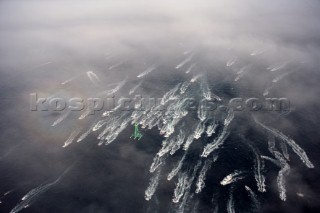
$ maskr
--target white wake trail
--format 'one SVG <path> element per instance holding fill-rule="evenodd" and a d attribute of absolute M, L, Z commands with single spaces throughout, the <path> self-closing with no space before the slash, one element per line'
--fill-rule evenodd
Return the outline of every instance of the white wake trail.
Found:
<path fill-rule="evenodd" d="M 161 174 L 161 170 L 158 170 L 155 174 L 151 179 L 148 187 L 145 192 L 145 200 L 149 201 L 151 199 L 155 192 L 159 184 L 160 174 Z"/>
<path fill-rule="evenodd" d="M 178 83 L 174 88 L 170 90 L 166 93 L 163 96 L 161 101 L 161 105 L 167 104 L 166 103 L 170 100 L 171 100 L 179 89 L 181 84 L 182 83 Z"/>
<path fill-rule="evenodd" d="M 203 121 L 204 122 L 199 122 L 194 132 L 194 137 L 195 139 L 199 139 L 204 132 L 205 130 L 205 122 Z"/>
<path fill-rule="evenodd" d="M 286 200 L 286 196 L 285 177 L 286 176 L 289 174 L 290 168 L 289 164 L 286 161 L 279 152 L 274 152 L 275 157 L 279 160 L 281 167 L 281 169 L 278 174 L 277 181 L 278 186 L 280 195 L 279 195 L 281 200 L 285 201 Z"/>
<path fill-rule="evenodd" d="M 211 100 L 212 96 L 211 98 L 211 92 L 208 84 L 205 78 L 202 78 L 202 80 L 200 86 L 202 92 L 202 96 L 207 100 Z"/>
<path fill-rule="evenodd" d="M 286 200 L 286 196 L 285 177 L 289 174 L 290 170 L 290 167 L 286 160 L 280 152 L 278 152 L 275 146 L 275 138 L 271 136 L 270 135 L 268 142 L 268 146 L 269 150 L 279 162 L 281 168 L 278 174 L 277 181 L 278 188 L 279 192 L 279 196 L 281 200 L 285 201 Z"/>
<path fill-rule="evenodd" d="M 141 85 L 142 85 L 143 81 L 142 79 L 140 82 L 129 91 L 129 95 L 133 94 Z"/>
<path fill-rule="evenodd" d="M 233 57 L 235 58 L 231 58 L 231 59 L 227 61 L 226 66 L 229 67 L 230 67 L 236 63 L 237 59 L 237 57 Z"/>
<path fill-rule="evenodd" d="M 193 63 L 193 65 L 192 63 L 188 69 L 187 69 L 185 73 L 187 74 L 190 73 L 197 64 L 198 63 Z"/>
<path fill-rule="evenodd" d="M 253 51 L 249 54 L 252 56 L 256 56 L 261 54 L 265 52 L 267 50 L 262 49 L 258 49 Z"/>
<path fill-rule="evenodd" d="M 289 72 L 287 72 L 282 74 L 278 76 L 271 81 L 274 83 L 276 83 L 285 77 L 294 72 L 291 71 Z"/>
<path fill-rule="evenodd" d="M 196 82 L 199 78 L 203 76 L 203 74 L 197 74 L 199 75 L 195 75 L 190 81 L 192 83 Z"/>
<path fill-rule="evenodd" d="M 192 134 L 188 136 L 184 145 L 183 146 L 183 150 L 188 150 L 191 144 L 194 140 L 194 135 L 192 132 Z"/>
<path fill-rule="evenodd" d="M 147 75 L 156 69 L 156 67 L 157 66 L 153 65 L 151 66 L 144 71 L 144 72 L 141 73 L 136 77 L 141 78 Z"/>
<path fill-rule="evenodd" d="M 180 90 L 180 94 L 184 94 L 190 86 L 191 84 L 191 82 L 189 81 L 185 81 L 181 86 Z"/>
<path fill-rule="evenodd" d="M 106 124 L 107 124 L 108 120 L 106 119 L 104 119 L 99 121 L 93 126 L 92 131 L 94 131 L 94 132 L 98 130 Z"/>
<path fill-rule="evenodd" d="M 182 198 L 182 200 L 180 204 L 177 212 L 180 213 L 184 213 L 185 211 L 185 209 L 188 204 L 187 202 L 193 197 L 193 194 L 191 194 L 191 187 L 194 180 L 196 176 L 196 174 L 198 170 L 201 165 L 201 160 L 198 160 L 197 164 L 196 164 L 188 181 L 188 183 L 186 187 L 184 189 L 184 194 Z"/>
<path fill-rule="evenodd" d="M 286 66 L 288 62 L 283 62 L 273 65 L 270 66 L 266 69 L 272 72 L 278 71 L 279 70 L 285 68 L 285 66 Z"/>
<path fill-rule="evenodd" d="M 176 141 L 174 143 L 172 148 L 171 149 L 170 154 L 172 155 L 179 149 L 180 149 L 181 146 L 184 142 L 186 135 L 185 137 L 185 132 L 181 130 L 180 129 L 179 135 L 177 137 Z"/>
<path fill-rule="evenodd" d="M 222 132 L 219 136 L 218 138 L 214 139 L 214 141 L 206 145 L 204 149 L 202 155 L 201 153 L 201 157 L 206 157 L 212 152 L 220 147 L 227 138 L 229 136 L 229 132 L 227 132 L 227 128 L 226 128 L 227 126 L 226 125 Z"/>
<path fill-rule="evenodd" d="M 212 163 L 216 161 L 218 157 L 218 155 L 217 155 L 212 158 L 206 159 L 203 167 L 200 172 L 200 173 L 196 182 L 196 188 L 195 193 L 200 193 L 205 186 L 205 181 L 207 172 L 210 168 L 212 164 Z"/>
<path fill-rule="evenodd" d="M 283 156 L 287 159 L 285 160 L 290 161 L 290 159 L 286 143 L 284 141 L 280 141 L 280 146 Z"/>
<path fill-rule="evenodd" d="M 248 70 L 249 71 L 247 66 L 246 66 L 242 68 L 237 72 L 237 76 L 234 81 L 237 81 L 240 80 L 247 72 L 248 74 Z"/>
<path fill-rule="evenodd" d="M 234 202 L 233 191 L 233 187 L 230 188 L 228 203 L 227 201 L 227 212 L 230 213 L 235 213 L 234 206 Z"/>
<path fill-rule="evenodd" d="M 95 86 L 99 86 L 100 84 L 100 79 L 97 75 L 97 74 L 92 71 L 88 71 L 87 74 L 87 75 L 89 79 Z"/>
<path fill-rule="evenodd" d="M 174 191 L 174 195 L 172 200 L 174 203 L 178 203 L 182 196 L 184 195 L 185 191 L 185 190 L 188 186 L 189 181 L 188 180 L 188 174 L 186 173 L 182 173 L 179 177 L 177 182 L 176 187 Z"/>
<path fill-rule="evenodd" d="M 190 61 L 192 60 L 193 56 L 193 54 L 191 54 L 179 64 L 176 66 L 176 69 L 178 69 L 182 67 Z"/>
<path fill-rule="evenodd" d="M 127 80 L 126 79 L 122 81 L 118 83 L 118 84 L 115 88 L 105 91 L 104 91 L 99 95 L 107 95 L 105 96 L 111 95 L 117 92 L 126 84 Z"/>
<path fill-rule="evenodd" d="M 305 164 L 308 168 L 314 168 L 314 166 L 309 159 L 306 154 L 304 150 L 293 140 L 285 135 L 281 132 L 271 127 L 269 127 L 261 123 L 255 119 L 255 122 L 265 129 L 267 130 L 276 137 L 279 138 L 288 144 L 292 149 L 300 158 Z"/>
<path fill-rule="evenodd" d="M 74 140 L 80 133 L 82 131 L 79 129 L 77 129 L 73 131 L 68 138 L 64 143 L 64 145 L 62 147 L 64 148 L 71 144 Z"/>
<path fill-rule="evenodd" d="M 120 62 L 118 63 L 117 63 L 113 65 L 112 65 L 107 69 L 111 70 L 116 68 L 124 64 L 124 62 Z"/>
<path fill-rule="evenodd" d="M 168 175 L 167 177 L 167 181 L 168 179 L 169 181 L 178 174 L 178 173 L 181 169 L 186 157 L 187 152 L 184 152 L 184 154 L 181 159 L 177 164 Z"/>
<path fill-rule="evenodd" d="M 198 161 L 193 170 L 191 175 L 188 175 L 188 172 L 185 172 L 179 175 L 178 182 L 174 191 L 174 195 L 172 200 L 174 204 L 175 203 L 178 203 L 182 197 L 182 201 L 180 206 L 179 208 L 181 213 L 182 211 L 180 210 L 184 209 L 184 208 L 189 197 L 192 184 L 196 176 L 196 174 L 201 164 L 201 160 L 198 160 Z"/>
<path fill-rule="evenodd" d="M 245 188 L 247 192 L 248 192 L 251 199 L 253 203 L 254 210 L 258 212 L 258 211 L 260 208 L 260 203 L 259 203 L 257 195 L 255 194 L 249 186 L 245 185 Z"/>
<path fill-rule="evenodd" d="M 158 169 L 160 165 L 164 164 L 166 157 L 166 155 L 161 155 L 157 154 L 154 158 L 150 168 L 149 171 L 152 173 Z"/>
<path fill-rule="evenodd" d="M 209 124 L 206 130 L 206 133 L 208 137 L 210 137 L 214 134 L 216 129 L 218 125 L 213 121 L 211 124 Z"/>
<path fill-rule="evenodd" d="M 206 104 L 205 100 L 201 100 L 203 101 L 200 101 L 197 111 L 197 115 L 199 119 L 199 120 L 203 122 L 204 121 L 208 118 L 209 115 L 207 114 L 209 114 L 207 109 L 205 109 Z"/>
<path fill-rule="evenodd" d="M 90 125 L 92 126 L 86 131 L 82 134 L 81 134 L 77 140 L 77 142 L 80 142 L 86 138 L 92 131 L 92 129 L 94 125 Z"/>
<path fill-rule="evenodd" d="M 71 111 L 67 111 L 69 112 L 65 113 L 58 118 L 51 126 L 56 126 L 57 125 L 67 118 L 71 113 Z"/>
<path fill-rule="evenodd" d="M 252 145 L 249 142 L 248 145 L 252 150 L 255 156 L 254 167 L 254 176 L 257 183 L 258 191 L 263 192 L 267 191 L 266 190 L 265 185 L 265 178 L 262 172 L 264 168 L 264 162 L 261 158 L 260 154 L 259 154 L 257 149 Z"/>
<path fill-rule="evenodd" d="M 20 211 L 25 208 L 29 207 L 39 196 L 47 191 L 61 180 L 61 178 L 75 165 L 73 164 L 65 170 L 56 180 L 47 184 L 40 185 L 40 186 L 33 189 L 28 192 L 21 200 L 10 212 L 11 213 L 16 213 Z"/>
<path fill-rule="evenodd" d="M 268 160 L 274 164 L 279 167 L 281 167 L 279 162 L 275 159 L 267 156 L 263 156 L 262 154 L 261 158 L 267 160 Z"/>
<path fill-rule="evenodd" d="M 233 110 L 229 110 L 229 111 L 226 118 L 225 118 L 224 122 L 224 126 L 227 127 L 231 122 L 234 118 L 234 114 Z"/>

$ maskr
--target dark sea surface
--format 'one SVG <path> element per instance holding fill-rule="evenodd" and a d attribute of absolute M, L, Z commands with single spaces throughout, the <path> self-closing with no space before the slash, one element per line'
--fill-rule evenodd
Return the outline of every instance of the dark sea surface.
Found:
<path fill-rule="evenodd" d="M 83 3 L 75 6 L 71 3 L 40 3 L 36 1 L 25 3 L 4 1 L 0 3 L 0 108 L 1 112 L 0 129 L 0 212 L 10 212 L 30 190 L 43 185 L 53 183 L 48 190 L 36 197 L 22 212 L 38 213 L 79 212 L 87 213 L 176 212 L 176 207 L 172 200 L 177 178 L 167 181 L 167 175 L 185 153 L 181 149 L 167 159 L 166 163 L 162 168 L 158 188 L 150 201 L 145 201 L 145 192 L 152 177 L 149 169 L 165 138 L 155 126 L 151 130 L 139 128 L 144 136 L 139 140 L 130 139 L 134 128 L 131 124 L 109 145 L 98 146 L 97 131 L 91 134 L 79 143 L 75 141 L 63 149 L 64 143 L 75 129 L 87 130 L 101 115 L 101 111 L 82 120 L 77 119 L 80 114 L 73 113 L 56 126 L 51 126 L 64 112 L 30 111 L 30 93 L 36 93 L 40 97 L 95 97 L 111 85 L 126 79 L 125 86 L 114 96 L 119 97 L 126 95 L 131 88 L 140 83 L 136 76 L 152 65 L 156 65 L 156 70 L 147 75 L 136 93 L 148 97 L 160 98 L 177 84 L 188 81 L 199 73 L 203 73 L 211 91 L 223 99 L 220 105 L 226 105 L 231 98 L 266 98 L 261 94 L 271 85 L 269 97 L 284 97 L 290 99 L 290 110 L 282 112 L 244 111 L 235 112 L 235 117 L 228 130 L 230 135 L 217 152 L 218 158 L 211 166 L 206 175 L 205 187 L 200 194 L 193 193 L 184 212 L 226 212 L 232 193 L 235 212 L 256 212 L 307 213 L 320 212 L 320 134 L 318 128 L 320 124 L 320 88 L 319 79 L 320 40 L 318 2 L 312 1 L 303 4 L 297 1 L 292 2 L 284 1 L 272 1 L 268 7 L 259 6 L 250 1 L 243 5 L 230 3 L 216 8 L 206 1 L 194 8 L 189 2 L 184 10 L 177 6 L 152 6 L 151 13 L 142 5 L 115 3 L 111 5 Z M 266 193 L 259 193 L 254 175 L 255 149 L 259 155 L 269 156 L 267 131 L 254 122 L 254 118 L 292 138 L 306 153 L 315 168 L 308 168 L 288 145 L 290 173 L 285 177 L 287 200 L 283 202 L 279 197 L 277 178 L 280 167 L 265 159 L 263 173 L 266 178 Z M 206 161 L 200 155 L 204 147 L 215 138 L 204 135 L 199 139 L 195 140 L 186 155 L 183 170 L 191 173 L 199 161 Z M 242 171 L 244 178 L 224 187 L 219 183 L 228 175 L 237 170 Z M 189 112 L 182 130 L 194 130 L 197 119 L 196 112 Z M 94 85 L 85 74 L 92 69 L 99 77 L 102 87 Z M 220 124 L 225 118 L 228 111 L 224 108 L 218 108 L 213 114 Z M 278 72 L 270 72 L 266 67 L 280 62 L 289 64 Z M 249 71 L 239 81 L 235 81 L 236 73 L 247 64 Z M 192 60 L 180 69 L 176 68 L 189 54 L 193 54 Z M 258 198 L 255 204 L 244 186 L 249 186 Z M 270 83 L 275 77 L 293 71 L 277 83 Z M 249 53 L 258 49 L 267 49 L 261 55 L 253 56 Z M 198 65 L 190 74 L 184 73 L 193 62 Z M 225 66 L 235 55 L 238 59 L 233 66 Z M 199 91 L 195 89 L 190 93 L 195 99 L 199 99 Z M 225 9 L 229 5 L 237 6 L 241 12 L 235 9 Z M 199 14 L 205 18 L 203 22 L 197 20 Z M 62 85 L 67 79 L 72 79 L 70 84 Z M 216 131 L 222 132 L 221 125 Z M 261 24 L 251 20 L 261 20 Z M 193 183 L 191 190 L 196 191 Z"/>

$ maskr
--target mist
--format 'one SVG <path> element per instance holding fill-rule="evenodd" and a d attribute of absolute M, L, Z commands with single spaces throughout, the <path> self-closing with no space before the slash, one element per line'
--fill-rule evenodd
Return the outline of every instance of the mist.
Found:
<path fill-rule="evenodd" d="M 33 189 L 48 183 L 46 190 L 32 201 L 22 212 L 140 212 L 190 212 L 229 211 L 226 203 L 234 203 L 234 209 L 256 212 L 315 212 L 319 210 L 320 186 L 317 180 L 319 176 L 319 134 L 317 130 L 320 117 L 318 110 L 320 47 L 320 3 L 314 0 L 303 1 L 273 0 L 266 2 L 250 0 L 238 1 L 233 0 L 221 1 L 157 1 L 151 0 L 121 1 L 0 1 L 0 57 L 1 112 L 0 190 L 0 212 L 18 212 L 12 210 L 21 202 L 21 198 Z M 156 128 L 144 129 L 141 141 L 131 140 L 133 126 L 127 126 L 109 146 L 99 146 L 98 133 L 91 130 L 100 119 L 100 112 L 87 116 L 80 112 L 72 112 L 66 116 L 65 111 L 30 111 L 30 94 L 35 93 L 40 97 L 86 98 L 96 98 L 106 93 L 110 96 L 132 98 L 138 95 L 147 98 L 161 98 L 177 92 L 184 82 L 195 82 L 194 91 L 186 90 L 185 97 L 191 97 L 201 102 L 200 92 L 207 84 L 213 99 L 222 98 L 221 105 L 226 105 L 231 98 L 287 98 L 290 102 L 290 112 L 237 112 L 232 118 L 230 111 L 212 112 L 204 121 L 212 119 L 225 125 L 217 128 L 218 139 L 203 136 L 191 145 L 185 162 L 181 168 L 174 181 L 166 181 L 167 176 L 183 157 L 182 147 L 175 153 L 170 155 L 161 166 L 157 188 L 149 202 L 145 200 L 146 191 L 152 182 L 155 173 L 149 171 L 159 150 L 166 148 L 162 141 L 167 133 L 161 135 Z M 315 168 L 307 168 L 292 149 L 288 146 L 290 159 L 284 159 L 290 166 L 290 174 L 286 175 L 286 202 L 279 199 L 277 177 L 280 167 L 265 160 L 266 193 L 259 192 L 253 173 L 254 162 L 270 150 L 270 131 L 257 123 L 254 119 L 283 133 L 294 140 L 307 154 Z M 190 195 L 183 210 L 171 201 L 179 181 L 196 181 L 204 166 L 204 174 L 206 186 L 201 193 L 192 195 L 194 189 L 190 187 Z M 201 155 L 203 148 L 215 140 L 222 143 L 218 158 L 209 165 Z M 196 125 L 197 116 L 190 112 L 183 124 L 177 126 L 173 135 L 178 135 L 180 130 L 188 132 L 201 131 L 201 125 Z M 236 166 L 243 166 L 244 175 L 240 182 L 223 187 L 218 183 L 225 177 L 233 172 Z M 249 186 L 258 198 L 260 207 L 252 207 L 250 197 L 244 186 Z M 192 168 L 197 168 L 197 160 L 202 161 L 196 176 L 192 176 Z M 230 132 L 229 139 L 222 141 L 224 130 Z M 89 134 L 77 143 L 77 138 L 87 130 Z M 113 122 L 126 118 L 120 112 Z M 287 153 L 282 149 L 283 159 Z M 229 116 L 231 124 L 226 125 Z M 73 132 L 78 137 L 71 138 Z"/>

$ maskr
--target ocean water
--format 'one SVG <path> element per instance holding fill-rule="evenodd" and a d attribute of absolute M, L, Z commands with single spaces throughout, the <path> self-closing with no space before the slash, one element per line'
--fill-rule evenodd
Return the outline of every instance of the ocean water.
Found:
<path fill-rule="evenodd" d="M 201 4 L 192 2 L 180 3 L 171 7 L 161 3 L 148 3 L 151 13 L 146 9 L 144 0 L 134 3 L 80 3 L 74 11 L 71 3 L 54 3 L 33 1 L 29 4 L 16 2 L 1 2 L 0 81 L 1 88 L 0 151 L 0 212 L 124 212 L 267 212 L 319 212 L 319 123 L 319 30 L 316 24 L 310 29 L 309 23 L 317 23 L 319 3 L 312 1 L 307 5 L 296 1 L 285 7 L 287 1 L 271 2 L 269 7 L 249 1 L 243 4 L 232 1 L 216 4 L 205 1 Z M 47 109 L 32 110 L 34 93 L 39 98 L 83 99 L 87 108 L 77 111 Z M 234 109 L 228 102 L 234 98 L 240 98 L 243 103 L 253 97 L 265 104 L 267 98 L 284 98 L 290 102 L 290 106 L 281 110 L 254 110 L 248 106 L 243 110 Z M 87 111 L 90 97 L 112 101 L 108 113 L 103 110 Z M 147 100 L 159 99 L 160 104 L 153 106 L 145 104 L 145 110 L 141 111 L 133 108 L 139 98 Z M 138 128 L 143 137 L 139 140 L 131 137 L 134 133 L 134 124 L 138 124 Z M 207 112 L 202 108 L 206 102 L 211 107 Z M 121 100 L 127 100 L 129 111 Z M 12 12 L 19 12 L 21 16 L 14 16 Z M 214 125 L 216 132 L 209 132 Z M 51 7 L 54 11 L 46 13 Z"/>

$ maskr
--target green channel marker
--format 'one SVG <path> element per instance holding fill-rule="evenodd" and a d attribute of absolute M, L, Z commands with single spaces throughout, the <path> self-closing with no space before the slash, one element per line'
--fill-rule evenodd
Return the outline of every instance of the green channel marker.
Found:
<path fill-rule="evenodd" d="M 133 139 L 137 139 L 140 140 L 141 139 L 143 135 L 140 133 L 138 124 L 134 124 L 134 133 L 129 137 L 132 138 L 133 136 Z"/>

